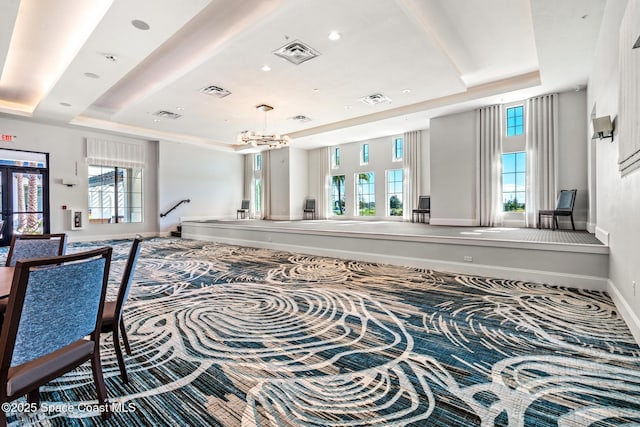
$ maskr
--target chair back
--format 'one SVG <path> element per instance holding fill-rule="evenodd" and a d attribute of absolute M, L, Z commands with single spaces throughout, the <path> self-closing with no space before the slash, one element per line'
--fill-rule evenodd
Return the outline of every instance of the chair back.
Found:
<path fill-rule="evenodd" d="M 61 233 L 57 234 L 29 235 L 13 235 L 6 261 L 6 266 L 15 266 L 16 261 L 25 259 L 49 257 L 63 255 L 66 249 L 66 234 Z"/>
<path fill-rule="evenodd" d="M 418 208 L 416 209 L 423 210 L 430 210 L 430 196 L 419 196 Z"/>
<path fill-rule="evenodd" d="M 241 205 L 241 210 L 248 210 L 250 206 L 250 200 L 242 200 Z"/>
<path fill-rule="evenodd" d="M 131 286 L 135 268 L 141 248 L 140 244 L 144 239 L 138 235 L 135 238 L 132 244 L 122 278 L 116 302 L 116 319 L 121 315 L 122 309 L 128 297 Z"/>
<path fill-rule="evenodd" d="M 315 199 L 308 199 L 305 201 L 305 205 L 304 210 L 309 211 L 315 211 L 316 201 Z"/>
<path fill-rule="evenodd" d="M 567 211 L 573 211 L 577 190 L 576 188 L 571 190 L 561 190 L 558 197 L 557 202 L 556 210 Z"/>
<path fill-rule="evenodd" d="M 6 378 L 9 367 L 21 365 L 52 353 L 89 335 L 97 348 L 103 308 L 107 286 L 112 248 L 106 247 L 81 253 L 20 261 L 16 263 L 14 276 L 6 314 L 0 337 L 0 348 L 4 349 L 0 354 L 0 377 Z"/>

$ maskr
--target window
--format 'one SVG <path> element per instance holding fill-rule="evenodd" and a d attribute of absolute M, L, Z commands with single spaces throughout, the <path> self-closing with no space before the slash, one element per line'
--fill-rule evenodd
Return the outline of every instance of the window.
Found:
<path fill-rule="evenodd" d="M 356 187 L 357 201 L 358 205 L 357 214 L 359 216 L 375 216 L 376 211 L 375 208 L 375 174 L 371 171 L 366 173 L 361 173 L 357 174 Z"/>
<path fill-rule="evenodd" d="M 403 169 L 387 170 L 387 184 L 388 216 L 403 216 Z"/>
<path fill-rule="evenodd" d="M 518 106 L 507 108 L 506 112 L 507 118 L 507 136 L 515 136 L 523 134 L 524 126 L 524 120 L 523 115 L 524 111 L 524 107 L 522 106 Z"/>
<path fill-rule="evenodd" d="M 255 171 L 261 171 L 262 163 L 262 159 L 261 154 L 256 154 L 255 159 Z"/>
<path fill-rule="evenodd" d="M 526 152 L 516 152 L 514 153 L 506 153 L 502 155 L 502 161 L 503 171 L 502 175 L 503 183 L 502 181 L 503 189 L 502 193 L 503 201 L 503 212 L 524 212 L 525 208 L 526 160 Z"/>
<path fill-rule="evenodd" d="M 340 148 L 335 148 L 332 154 L 332 168 L 335 168 L 333 169 L 340 167 Z"/>
<path fill-rule="evenodd" d="M 142 173 L 142 168 L 127 168 L 91 165 L 88 172 L 89 178 L 89 188 L 88 215 L 90 223 L 122 223 L 143 222 Z"/>
<path fill-rule="evenodd" d="M 403 138 L 397 138 L 394 140 L 393 147 L 393 161 L 401 161 L 403 158 Z"/>
<path fill-rule="evenodd" d="M 360 164 L 363 165 L 365 165 L 369 163 L 369 144 L 363 144 L 361 148 L 361 160 Z"/>
<path fill-rule="evenodd" d="M 256 180 L 255 178 L 254 191 L 254 208 L 256 212 L 261 212 L 262 210 L 261 206 L 262 202 L 262 179 L 258 178 Z"/>
<path fill-rule="evenodd" d="M 331 201 L 332 211 L 333 215 L 344 215 L 345 211 L 345 175 L 338 175 L 336 176 L 332 176 L 331 189 Z"/>

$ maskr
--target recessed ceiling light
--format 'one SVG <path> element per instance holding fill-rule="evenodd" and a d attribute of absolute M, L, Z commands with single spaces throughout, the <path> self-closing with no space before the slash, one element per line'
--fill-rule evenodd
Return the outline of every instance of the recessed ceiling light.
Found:
<path fill-rule="evenodd" d="M 320 89 L 316 88 L 314 88 L 313 91 L 317 93 L 318 92 L 320 92 Z"/>
<path fill-rule="evenodd" d="M 402 90 L 402 92 L 403 94 L 407 94 L 411 93 L 411 90 L 409 89 L 406 89 Z"/>
<path fill-rule="evenodd" d="M 181 111 L 185 110 L 183 109 L 185 108 L 181 106 L 177 106 L 176 109 L 176 110 Z"/>
<path fill-rule="evenodd" d="M 70 107 L 71 105 L 70 103 L 64 102 L 60 102 L 60 105 L 66 107 Z"/>
<path fill-rule="evenodd" d="M 100 78 L 100 76 L 94 73 L 88 72 L 84 73 L 84 74 L 86 77 L 96 79 Z"/>
<path fill-rule="evenodd" d="M 351 109 L 353 107 L 349 105 L 345 105 L 344 108 L 347 110 Z"/>
<path fill-rule="evenodd" d="M 115 62 L 119 59 L 118 58 L 116 55 L 112 54 L 105 54 L 105 59 L 107 59 L 109 61 Z"/>
<path fill-rule="evenodd" d="M 335 31 L 331 31 L 328 36 L 329 39 L 333 41 L 336 41 L 340 39 L 341 38 L 341 34 L 339 32 Z"/>
<path fill-rule="evenodd" d="M 137 29 L 145 31 L 150 29 L 150 28 L 149 24 L 144 21 L 135 19 L 137 20 L 132 20 L 131 23 Z"/>
<path fill-rule="evenodd" d="M 157 118 L 155 118 L 154 117 L 153 122 L 160 122 L 161 120 Z"/>
<path fill-rule="evenodd" d="M 267 72 L 267 71 L 271 71 L 271 67 L 267 65 L 263 65 L 261 68 L 261 70 Z"/>

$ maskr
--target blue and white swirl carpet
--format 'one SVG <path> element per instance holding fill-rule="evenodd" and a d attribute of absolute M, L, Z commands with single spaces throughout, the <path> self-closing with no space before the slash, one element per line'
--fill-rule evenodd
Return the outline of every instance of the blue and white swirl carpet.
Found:
<path fill-rule="evenodd" d="M 280 426 L 640 426 L 640 350 L 607 293 L 311 256 L 196 241 L 157 238 L 144 241 L 125 315 L 133 355 L 125 356 L 130 382 L 122 386 L 110 336 L 103 335 L 102 358 L 110 400 L 129 410 L 116 413 L 105 425 Z M 95 403 L 95 392 L 88 364 L 42 388 L 43 403 L 70 405 L 65 412 L 9 413 L 14 424 L 93 425 L 100 422 L 97 412 L 87 411 L 86 403 Z M 113 296 L 131 243 L 127 241 L 112 241 L 115 250 L 112 270 Z M 87 249 L 89 244 L 70 245 L 69 252 Z"/>

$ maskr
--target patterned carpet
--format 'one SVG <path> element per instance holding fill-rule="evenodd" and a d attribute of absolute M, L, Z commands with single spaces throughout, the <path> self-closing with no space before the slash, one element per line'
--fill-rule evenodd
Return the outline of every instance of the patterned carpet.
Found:
<path fill-rule="evenodd" d="M 122 386 L 110 337 L 104 335 L 102 356 L 109 398 L 121 407 L 105 425 L 278 426 L 624 426 L 640 424 L 640 349 L 606 293 L 365 263 L 195 241 L 156 238 L 144 242 L 125 316 L 134 355 L 126 358 L 130 383 Z M 43 387 L 42 400 L 46 405 L 66 405 L 63 412 L 9 413 L 13 425 L 95 425 L 99 417 L 85 405 L 96 402 L 89 364 Z M 118 282 L 131 242 L 114 240 L 113 286 Z M 93 246 L 86 244 L 71 244 L 69 253 Z"/>

